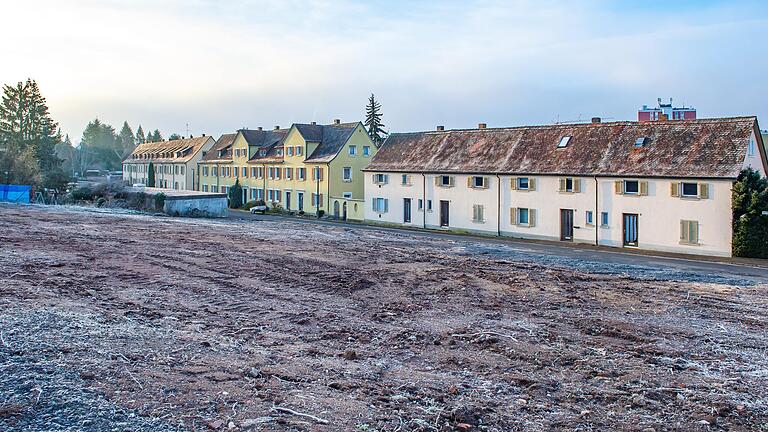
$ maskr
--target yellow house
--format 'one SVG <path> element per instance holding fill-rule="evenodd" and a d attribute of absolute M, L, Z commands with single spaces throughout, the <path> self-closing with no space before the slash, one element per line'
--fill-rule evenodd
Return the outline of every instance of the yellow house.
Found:
<path fill-rule="evenodd" d="M 242 187 L 245 201 L 262 199 L 273 206 L 292 212 L 315 214 L 319 211 L 340 219 L 364 220 L 363 170 L 378 150 L 370 138 L 361 122 L 345 123 L 335 120 L 333 124 L 325 125 L 311 124 L 294 124 L 287 130 L 276 128 L 272 131 L 256 130 L 241 130 L 234 134 L 223 135 L 212 149 L 200 163 L 202 190 L 225 192 L 239 179 Z"/>

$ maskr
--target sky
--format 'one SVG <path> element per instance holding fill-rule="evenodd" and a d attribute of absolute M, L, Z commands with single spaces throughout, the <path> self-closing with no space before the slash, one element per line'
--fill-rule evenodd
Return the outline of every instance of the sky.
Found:
<path fill-rule="evenodd" d="M 473 127 L 482 121 L 492 127 L 588 120 L 595 115 L 609 120 L 634 120 L 639 106 L 655 104 L 659 97 L 698 108 L 699 117 L 757 115 L 763 129 L 768 129 L 768 2 L 699 0 L 657 1 L 559 0 L 458 1 L 244 0 L 0 0 L 3 18 L 0 31 L 3 48 L 0 60 L 0 84 L 12 84 L 30 77 L 37 81 L 55 119 L 76 144 L 88 122 L 96 117 L 119 128 L 125 120 L 134 128 L 159 129 L 166 137 L 172 133 L 216 136 L 244 127 L 287 127 L 294 122 L 362 121 L 368 96 L 373 92 L 382 105 L 383 119 L 390 132 Z"/>

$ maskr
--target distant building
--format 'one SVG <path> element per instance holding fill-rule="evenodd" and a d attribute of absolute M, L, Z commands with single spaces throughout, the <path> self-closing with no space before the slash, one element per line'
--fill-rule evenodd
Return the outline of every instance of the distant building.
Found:
<path fill-rule="evenodd" d="M 643 105 L 642 109 L 638 110 L 638 121 L 678 120 L 694 120 L 697 118 L 696 109 L 692 107 L 673 107 L 671 97 L 668 103 L 662 103 L 661 97 L 658 100 L 658 107 L 650 107 L 646 105 Z"/>
<path fill-rule="evenodd" d="M 199 190 L 199 177 L 196 173 L 197 164 L 213 146 L 215 141 L 212 137 L 203 135 L 202 137 L 155 142 L 139 144 L 129 156 L 123 162 L 123 179 L 132 184 L 143 184 L 150 187 L 179 190 Z M 150 163 L 152 164 L 154 175 L 154 184 L 149 184 L 149 175 Z"/>
<path fill-rule="evenodd" d="M 768 154 L 768 130 L 763 130 L 762 132 L 761 130 L 761 135 L 763 143 L 764 149 L 765 147 L 766 154 Z"/>

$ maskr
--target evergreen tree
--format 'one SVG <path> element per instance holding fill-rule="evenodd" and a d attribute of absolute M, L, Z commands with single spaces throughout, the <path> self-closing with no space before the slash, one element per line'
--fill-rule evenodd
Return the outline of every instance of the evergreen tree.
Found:
<path fill-rule="evenodd" d="M 183 138 L 179 135 L 180 134 L 174 133 L 170 135 L 168 139 L 170 140 L 168 141 L 178 140 Z"/>
<path fill-rule="evenodd" d="M 159 142 L 163 140 L 163 138 L 159 130 L 157 129 L 156 128 L 152 134 L 152 142 Z"/>
<path fill-rule="evenodd" d="M 136 133 L 135 142 L 137 144 L 142 144 L 146 142 L 146 140 L 144 132 L 141 125 L 139 125 L 139 126 Z"/>
<path fill-rule="evenodd" d="M 152 162 L 151 161 L 148 165 L 147 186 L 150 187 L 155 187 L 155 175 L 154 166 Z"/>
<path fill-rule="evenodd" d="M 381 121 L 382 116 L 380 103 L 375 100 L 374 94 L 371 94 L 368 101 L 368 105 L 366 107 L 366 114 L 365 125 L 368 131 L 368 134 L 372 141 L 378 145 L 383 142 L 387 135 L 387 133 L 384 129 L 385 125 Z"/>
<path fill-rule="evenodd" d="M 95 156 L 94 165 L 107 170 L 116 170 L 121 167 L 123 158 L 123 151 L 114 129 L 112 126 L 102 122 L 97 118 L 87 125 L 81 140 L 81 146 Z"/>
<path fill-rule="evenodd" d="M 242 187 L 240 186 L 239 179 L 237 179 L 235 184 L 230 188 L 229 193 L 229 206 L 232 208 L 238 208 L 242 207 L 243 203 L 242 196 Z"/>
<path fill-rule="evenodd" d="M 733 231 L 733 256 L 768 258 L 768 217 L 762 213 L 768 211 L 768 180 L 750 168 L 742 171 L 734 184 L 732 191 Z"/>
<path fill-rule="evenodd" d="M 68 174 L 73 174 L 76 166 L 76 150 L 73 145 L 68 134 L 67 134 L 62 142 L 56 144 L 55 149 L 56 156 L 62 161 L 61 169 Z"/>
<path fill-rule="evenodd" d="M 0 146 L 3 150 L 0 160 L 0 170 L 5 176 L 4 181 L 31 184 L 43 182 L 46 174 L 59 169 L 61 161 L 56 155 L 55 147 L 61 140 L 58 125 L 51 117 L 45 99 L 41 94 L 38 85 L 34 80 L 29 79 L 25 82 L 19 82 L 14 86 L 4 85 L 2 101 L 0 105 Z"/>
<path fill-rule="evenodd" d="M 132 130 L 126 120 L 123 125 L 118 135 L 118 139 L 121 146 L 121 159 L 125 159 L 134 149 L 136 145 L 136 139 Z"/>

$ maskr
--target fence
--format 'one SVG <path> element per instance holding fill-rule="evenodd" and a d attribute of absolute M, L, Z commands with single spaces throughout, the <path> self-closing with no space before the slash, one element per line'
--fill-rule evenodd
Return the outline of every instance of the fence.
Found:
<path fill-rule="evenodd" d="M 0 184 L 0 202 L 6 202 L 23 203 L 27 204 L 30 202 L 31 186 L 17 185 L 8 185 Z"/>

